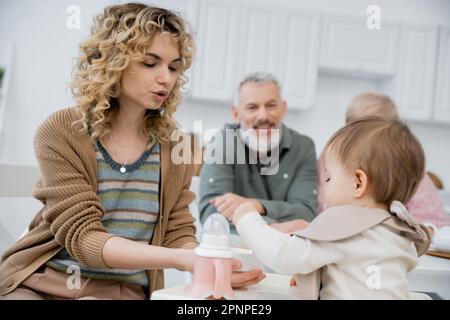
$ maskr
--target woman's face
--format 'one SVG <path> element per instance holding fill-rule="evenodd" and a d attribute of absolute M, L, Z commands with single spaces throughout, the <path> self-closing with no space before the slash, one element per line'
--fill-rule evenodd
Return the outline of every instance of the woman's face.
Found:
<path fill-rule="evenodd" d="M 168 34 L 156 33 L 150 46 L 146 48 L 144 62 L 132 62 L 122 73 L 121 86 L 122 90 L 119 99 L 120 106 L 129 105 L 144 109 L 159 109 L 172 90 L 180 74 L 181 64 L 181 60 L 178 45 Z"/>

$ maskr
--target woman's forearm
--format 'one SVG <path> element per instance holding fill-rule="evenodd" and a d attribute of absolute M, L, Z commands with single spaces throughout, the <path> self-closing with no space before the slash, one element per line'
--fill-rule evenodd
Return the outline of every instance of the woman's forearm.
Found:
<path fill-rule="evenodd" d="M 138 270 L 142 269 L 147 270 L 155 269 L 172 268 L 183 270 L 191 271 L 190 264 L 186 263 L 190 260 L 189 256 L 192 255 L 191 250 L 181 249 L 173 249 L 138 243 L 134 241 L 118 237 L 112 237 L 107 240 L 103 248 L 102 255 L 105 264 L 112 269 L 119 269 Z"/>

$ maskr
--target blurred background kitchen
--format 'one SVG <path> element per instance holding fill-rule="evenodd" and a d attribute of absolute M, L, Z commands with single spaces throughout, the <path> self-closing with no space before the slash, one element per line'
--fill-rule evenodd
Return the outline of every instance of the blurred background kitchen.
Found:
<path fill-rule="evenodd" d="M 450 50 L 450 0 L 277 0 L 156 0 L 142 2 L 159 5 L 180 12 L 191 24 L 197 41 L 197 53 L 189 76 L 191 80 L 186 90 L 186 97 L 175 115 L 179 123 L 188 130 L 194 131 L 194 121 L 203 121 L 203 130 L 222 128 L 224 122 L 232 122 L 230 109 L 238 82 L 245 74 L 255 71 L 267 71 L 276 75 L 282 84 L 289 111 L 285 119 L 286 125 L 314 139 L 318 155 L 330 136 L 343 125 L 346 107 L 353 96 L 367 90 L 376 90 L 389 94 L 398 106 L 400 114 L 423 144 L 427 159 L 426 168 L 440 178 L 443 188 L 441 194 L 446 202 L 446 210 L 450 211 Z M 79 43 L 87 36 L 93 16 L 107 6 L 127 1 L 99 0 L 0 0 L 0 7 L 0 125 L 0 252 L 22 233 L 40 205 L 37 201 L 31 198 L 31 188 L 39 175 L 32 145 L 33 135 L 39 124 L 54 111 L 73 105 L 69 87 L 73 59 L 77 56 Z M 376 25 L 378 12 L 380 25 Z"/>

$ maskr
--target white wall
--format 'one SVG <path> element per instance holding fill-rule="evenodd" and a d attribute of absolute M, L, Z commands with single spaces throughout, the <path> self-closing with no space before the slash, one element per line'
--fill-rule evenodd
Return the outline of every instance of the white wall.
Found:
<path fill-rule="evenodd" d="M 119 1 L 107 0 L 85 1 L 77 0 L 46 0 L 42 1 L 28 0 L 1 0 L 0 5 L 0 43 L 15 42 L 16 48 L 7 107 L 5 133 L 3 137 L 3 147 L 0 151 L 0 162 L 24 164 L 36 164 L 32 149 L 32 137 L 38 125 L 51 113 L 60 108 L 71 105 L 70 93 L 65 84 L 69 82 L 72 62 L 78 51 L 78 44 L 88 32 L 93 14 L 101 11 L 105 6 Z M 287 113 L 286 123 L 293 128 L 313 138 L 319 154 L 329 136 L 343 124 L 345 107 L 353 95 L 365 90 L 378 88 L 378 83 L 373 80 L 320 75 L 318 81 L 316 104 L 312 110 Z M 450 25 L 450 0 L 379 0 L 376 4 L 380 6 L 382 18 L 421 23 Z M 450 171 L 448 163 L 450 158 L 450 126 L 413 123 L 411 127 L 423 144 L 427 155 L 427 168 L 438 174 L 443 180 L 447 190 L 450 190 Z M 195 120 L 203 120 L 204 128 L 220 128 L 225 121 L 231 121 L 230 106 L 224 104 L 187 100 L 179 108 L 177 118 L 182 125 L 192 130 Z M 299 0 L 277 0 L 278 5 L 328 12 L 364 15 L 367 6 L 374 3 L 370 0 L 317 0 L 313 1 Z M 81 9 L 82 25 L 81 30 L 70 30 L 66 29 L 67 5 L 79 5 Z M 272 0 L 249 0 L 256 4 L 265 3 L 274 5 Z"/>
<path fill-rule="evenodd" d="M 79 43 L 90 32 L 90 25 L 94 14 L 101 11 L 107 5 L 119 2 L 111 0 L 46 0 L 42 1 L 28 0 L 8 0 L 0 2 L 0 43 L 5 44 L 13 42 L 15 47 L 12 65 L 12 75 L 8 93 L 5 120 L 5 134 L 1 137 L 0 161 L 5 162 L 23 164 L 31 164 L 35 163 L 32 147 L 32 137 L 39 124 L 52 112 L 63 107 L 71 105 L 72 99 L 67 85 L 71 79 L 71 71 L 73 59 L 77 56 Z M 69 5 L 78 5 L 81 10 L 81 29 L 69 30 L 66 26 L 66 21 L 69 16 L 66 12 Z"/>

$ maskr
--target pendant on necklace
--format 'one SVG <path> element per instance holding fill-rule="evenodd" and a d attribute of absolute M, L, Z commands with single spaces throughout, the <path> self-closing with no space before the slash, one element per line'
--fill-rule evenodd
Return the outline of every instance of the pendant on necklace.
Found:
<path fill-rule="evenodd" d="M 122 166 L 120 169 L 120 171 L 122 174 L 126 172 L 126 170 L 125 166 Z"/>

